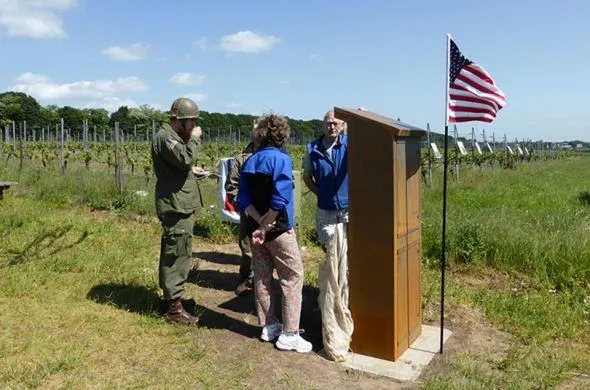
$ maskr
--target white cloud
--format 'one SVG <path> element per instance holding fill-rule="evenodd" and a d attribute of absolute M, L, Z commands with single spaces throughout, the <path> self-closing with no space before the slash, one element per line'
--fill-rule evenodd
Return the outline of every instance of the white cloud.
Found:
<path fill-rule="evenodd" d="M 191 93 L 184 95 L 197 103 L 201 102 L 207 99 L 208 97 L 208 95 L 200 93 Z"/>
<path fill-rule="evenodd" d="M 244 105 L 240 102 L 228 102 L 230 103 L 226 104 L 226 108 L 238 108 Z"/>
<path fill-rule="evenodd" d="M 206 37 L 200 37 L 195 41 L 195 45 L 197 45 L 200 49 L 201 50 L 206 50 L 208 42 L 208 38 Z"/>
<path fill-rule="evenodd" d="M 290 80 L 284 79 L 283 79 L 279 81 L 279 83 L 285 85 L 290 84 Z"/>
<path fill-rule="evenodd" d="M 224 50 L 233 53 L 241 52 L 244 53 L 257 53 L 270 50 L 280 41 L 277 37 L 270 35 L 262 35 L 249 31 L 241 31 L 234 34 L 223 36 L 220 40 L 219 47 Z"/>
<path fill-rule="evenodd" d="M 90 102 L 86 104 L 84 108 L 102 108 L 106 109 L 110 113 L 117 111 L 121 106 L 126 106 L 129 108 L 136 108 L 140 106 L 132 99 L 127 98 L 123 99 L 116 97 L 106 97 L 101 99 Z"/>
<path fill-rule="evenodd" d="M 0 0 L 0 29 L 5 30 L 8 36 L 17 36 L 35 38 L 65 38 L 67 35 L 63 28 L 62 18 L 58 15 L 77 5 L 77 0 Z"/>
<path fill-rule="evenodd" d="M 183 85 L 200 85 L 205 81 L 206 77 L 205 75 L 196 74 L 179 72 L 172 76 L 169 80 L 172 83 Z"/>
<path fill-rule="evenodd" d="M 101 53 L 106 56 L 113 60 L 118 61 L 135 61 L 143 59 L 147 57 L 150 51 L 151 45 L 139 42 L 128 46 L 113 46 L 102 50 Z"/>
<path fill-rule="evenodd" d="M 27 84 L 46 83 L 50 81 L 50 80 L 47 76 L 39 74 L 35 74 L 30 72 L 26 72 L 17 77 L 15 81 L 20 83 Z"/>
<path fill-rule="evenodd" d="M 95 99 L 108 98 L 117 93 L 122 92 L 130 92 L 143 91 L 148 89 L 146 82 L 137 77 L 123 77 L 116 80 L 102 79 L 90 81 L 78 81 L 60 84 L 52 81 L 45 75 L 29 73 L 22 74 L 15 80 L 15 84 L 10 87 L 12 91 L 23 92 L 41 100 L 51 100 L 68 99 L 91 100 Z"/>

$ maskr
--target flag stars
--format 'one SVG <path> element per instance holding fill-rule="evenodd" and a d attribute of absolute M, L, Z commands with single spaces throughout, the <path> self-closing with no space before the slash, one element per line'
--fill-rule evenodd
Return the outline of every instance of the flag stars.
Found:
<path fill-rule="evenodd" d="M 463 67 L 472 63 L 473 62 L 464 57 L 453 40 L 451 38 L 450 43 L 450 47 L 451 51 L 450 56 L 450 75 L 449 84 L 452 85 L 456 78 L 459 73 Z"/>

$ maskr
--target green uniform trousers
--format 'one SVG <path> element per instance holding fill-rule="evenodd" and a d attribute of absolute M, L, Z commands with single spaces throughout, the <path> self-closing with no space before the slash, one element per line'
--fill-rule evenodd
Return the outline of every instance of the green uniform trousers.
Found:
<path fill-rule="evenodd" d="M 182 297 L 184 290 L 184 284 L 193 265 L 192 252 L 192 238 L 195 219 L 194 213 L 188 214 L 169 213 L 159 216 L 163 229 L 161 241 L 161 247 L 159 267 L 159 286 L 163 291 L 164 299 L 169 300 L 177 299 Z"/>
<path fill-rule="evenodd" d="M 243 281 L 248 279 L 252 280 L 253 276 L 252 265 L 252 252 L 251 247 L 250 238 L 247 233 L 246 222 L 247 217 L 243 211 L 240 215 L 239 244 L 241 251 L 241 262 L 239 270 L 241 280 Z"/>

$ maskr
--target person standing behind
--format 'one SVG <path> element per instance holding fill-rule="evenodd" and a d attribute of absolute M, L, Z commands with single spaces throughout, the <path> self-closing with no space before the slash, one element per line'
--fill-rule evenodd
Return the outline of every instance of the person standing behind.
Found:
<path fill-rule="evenodd" d="M 239 246 L 241 251 L 241 262 L 239 272 L 240 276 L 240 280 L 235 290 L 236 295 L 243 296 L 251 293 L 253 285 L 253 275 L 251 263 L 252 261 L 252 254 L 250 242 L 246 229 L 246 217 L 244 212 L 240 212 Z M 256 129 L 257 124 L 254 122 L 252 133 L 252 140 L 241 153 L 237 154 L 231 161 L 229 174 L 225 186 L 226 192 L 230 201 L 237 209 L 237 197 L 241 171 L 244 163 L 259 146 L 260 142 Z"/>
<path fill-rule="evenodd" d="M 306 185 L 317 197 L 316 227 L 320 243 L 325 252 L 330 238 L 334 235 L 335 227 L 338 222 L 348 223 L 348 177 L 347 158 L 348 136 L 341 134 L 344 122 L 334 117 L 334 111 L 329 111 L 324 115 L 323 128 L 323 134 L 317 139 L 307 144 L 305 154 L 303 158 L 303 180 Z"/>
<path fill-rule="evenodd" d="M 348 272 L 347 249 L 348 199 L 348 180 L 347 157 L 348 137 L 342 133 L 344 123 L 335 117 L 332 110 L 324 115 L 323 133 L 319 138 L 307 144 L 303 162 L 303 179 L 307 186 L 317 197 L 316 226 L 319 240 L 327 258 L 319 264 L 318 281 L 319 294 L 318 301 L 322 317 L 322 334 L 325 356 L 334 361 L 345 361 L 354 327 L 351 313 L 348 307 Z"/>
<path fill-rule="evenodd" d="M 171 107 L 169 124 L 164 124 L 154 137 L 151 150 L 152 162 L 156 177 L 155 202 L 156 213 L 163 229 L 159 265 L 159 285 L 162 290 L 167 308 L 165 315 L 166 319 L 173 323 L 189 325 L 198 325 L 198 318 L 193 316 L 184 309 L 182 302 L 185 284 L 193 264 L 192 255 L 192 239 L 194 223 L 194 213 L 199 203 L 197 183 L 192 168 L 196 158 L 198 145 L 200 141 L 201 129 L 195 125 L 200 110 L 192 100 L 181 97 L 175 100 Z"/>
<path fill-rule="evenodd" d="M 238 208 L 246 214 L 247 231 L 252 243 L 255 300 L 259 322 L 263 327 L 260 338 L 265 341 L 271 341 L 277 338 L 276 347 L 281 350 L 293 350 L 303 353 L 312 351 L 312 344 L 300 336 L 299 328 L 302 300 L 303 274 L 303 265 L 294 228 L 294 203 L 293 162 L 287 153 L 282 149 L 291 132 L 286 118 L 275 114 L 270 114 L 260 119 L 257 130 L 260 138 L 260 146 L 249 159 L 245 162 L 240 179 L 238 198 Z M 282 325 L 274 314 L 274 302 L 272 283 L 274 270 L 277 271 L 282 291 Z"/>

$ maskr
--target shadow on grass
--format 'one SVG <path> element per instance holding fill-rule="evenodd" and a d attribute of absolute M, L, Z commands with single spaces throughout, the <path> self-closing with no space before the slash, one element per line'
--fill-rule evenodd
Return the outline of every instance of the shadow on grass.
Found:
<path fill-rule="evenodd" d="M 251 314 L 256 317 L 256 311 L 254 299 L 254 294 L 252 293 L 242 296 L 236 296 L 229 300 L 218 305 L 218 307 L 227 310 L 238 313 Z"/>
<path fill-rule="evenodd" d="M 163 305 L 157 291 L 147 289 L 146 287 L 139 285 L 131 285 L 112 283 L 107 283 L 93 286 L 86 297 L 98 303 L 111 305 L 123 310 L 143 314 L 157 315 L 164 312 Z"/>
<path fill-rule="evenodd" d="M 258 338 L 262 329 L 258 326 L 249 324 L 231 317 L 223 313 L 218 312 L 203 306 L 197 305 L 196 308 L 197 315 L 200 317 L 199 326 L 211 329 L 225 329 L 249 338 Z"/>
<path fill-rule="evenodd" d="M 212 263 L 230 265 L 241 265 L 241 255 L 227 253 L 213 252 L 193 252 L 193 258 L 205 260 Z"/>
<path fill-rule="evenodd" d="M 319 289 L 316 287 L 305 285 L 302 292 L 303 297 L 301 314 L 300 327 L 306 331 L 302 336 L 313 344 L 313 350 L 317 352 L 323 348 L 322 333 L 322 323 L 321 312 L 318 303 Z"/>
<path fill-rule="evenodd" d="M 112 283 L 107 283 L 94 286 L 87 294 L 87 298 L 92 300 L 98 303 L 110 305 L 126 311 L 152 316 L 159 316 L 165 313 L 166 309 L 165 303 L 161 300 L 156 291 L 147 289 L 146 287 L 138 285 L 128 285 Z M 183 300 L 183 305 L 186 311 L 199 318 L 199 326 L 211 329 L 225 329 L 250 338 L 258 337 L 260 332 L 260 328 L 254 325 L 250 325 L 219 312 L 198 304 L 192 299 L 187 300 Z"/>
<path fill-rule="evenodd" d="M 300 321 L 300 328 L 305 330 L 304 337 L 313 344 L 313 349 L 317 352 L 323 348 L 322 335 L 322 326 L 321 313 L 317 302 L 319 291 L 316 287 L 307 285 L 303 287 L 302 296 L 302 305 Z M 237 296 L 229 300 L 218 305 L 218 307 L 232 312 L 250 314 L 256 317 L 256 311 L 254 299 L 254 293 L 246 296 Z M 273 279 L 273 294 L 275 301 L 275 314 L 279 320 L 282 316 L 282 296 L 278 280 Z M 258 328 L 258 333 L 260 332 L 260 328 Z"/>
<path fill-rule="evenodd" d="M 12 257 L 8 265 L 16 265 L 25 263 L 31 260 L 37 260 L 55 255 L 55 254 L 74 247 L 82 243 L 90 234 L 88 230 L 84 230 L 79 237 L 73 240 L 68 240 L 68 234 L 72 229 L 74 225 L 66 225 L 47 230 L 38 234 L 23 250 L 7 250 Z"/>
<path fill-rule="evenodd" d="M 305 330 L 304 337 L 312 343 L 316 352 L 323 348 L 321 314 L 317 301 L 319 293 L 319 289 L 305 284 L 302 293 L 302 307 L 300 321 L 300 327 Z M 226 291 L 233 291 L 239 278 L 239 274 L 212 270 L 191 270 L 188 281 L 194 283 L 203 288 L 211 288 Z M 260 327 L 253 326 L 254 330 L 240 328 L 252 326 L 223 314 L 207 309 L 202 315 L 197 307 L 197 315 L 202 316 L 202 323 L 208 327 L 228 329 L 249 337 L 259 337 Z M 236 296 L 218 305 L 219 308 L 236 313 L 250 314 L 256 317 L 256 310 L 254 300 L 254 293 L 244 296 Z M 277 279 L 273 279 L 273 294 L 275 301 L 275 313 L 277 318 L 281 318 L 282 298 L 280 284 Z"/>
<path fill-rule="evenodd" d="M 578 195 L 578 199 L 579 203 L 583 206 L 590 206 L 590 191 L 581 191 Z"/>
<path fill-rule="evenodd" d="M 302 293 L 302 307 L 300 321 L 300 327 L 305 330 L 304 337 L 312 343 L 316 352 L 323 348 L 321 314 L 317 301 L 319 293 L 318 288 L 308 285 L 304 285 Z M 187 282 L 194 283 L 199 287 L 233 292 L 240 278 L 238 272 L 231 272 L 207 269 L 203 270 L 192 269 L 189 274 Z M 205 326 L 212 328 L 224 328 L 249 337 L 259 337 L 261 327 L 249 325 L 224 314 L 202 307 L 197 307 L 197 315 L 201 315 L 201 323 Z M 235 313 L 249 314 L 256 317 L 256 311 L 253 293 L 245 296 L 236 296 L 218 305 L 219 308 Z M 214 252 L 195 252 L 193 257 L 214 263 L 228 265 L 228 264 L 239 265 L 241 260 L 241 256 L 233 254 Z M 281 288 L 278 280 L 274 278 L 272 286 L 275 300 L 275 312 L 278 318 L 281 318 Z M 205 311 L 199 314 L 199 308 Z"/>
<path fill-rule="evenodd" d="M 189 273 L 187 280 L 187 282 L 196 284 L 200 287 L 225 291 L 234 291 L 239 281 L 239 273 L 227 272 L 212 270 L 204 270 L 192 269 Z"/>

